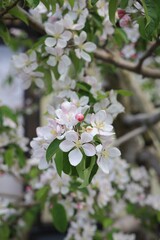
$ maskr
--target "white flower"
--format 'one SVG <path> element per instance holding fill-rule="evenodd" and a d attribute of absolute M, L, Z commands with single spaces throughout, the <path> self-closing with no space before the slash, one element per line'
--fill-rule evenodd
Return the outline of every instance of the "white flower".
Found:
<path fill-rule="evenodd" d="M 76 118 L 76 114 L 77 114 L 82 112 L 82 108 L 78 108 L 71 102 L 66 101 L 61 104 L 61 108 L 60 108 L 55 111 L 56 115 L 58 118 L 56 119 L 57 123 L 59 123 L 61 125 L 65 125 L 67 128 L 72 129 L 78 122 Z"/>
<path fill-rule="evenodd" d="M 68 14 L 67 13 L 64 17 L 64 26 L 66 29 L 73 30 L 80 30 L 84 28 L 84 24 L 82 23 L 80 23 L 74 24 L 72 17 Z"/>
<path fill-rule="evenodd" d="M 35 70 L 38 66 L 36 59 L 36 55 L 35 51 L 32 51 L 31 54 L 28 55 L 24 53 L 21 53 L 18 55 L 13 56 L 13 62 L 16 68 L 20 70 L 21 68 L 25 73 L 29 73 Z"/>
<path fill-rule="evenodd" d="M 72 34 L 70 31 L 64 31 L 64 26 L 62 21 L 58 21 L 52 24 L 50 23 L 46 23 L 45 26 L 46 33 L 53 37 L 50 37 L 46 38 L 45 42 L 46 46 L 51 47 L 55 46 L 55 45 L 60 48 L 65 48 L 67 44 L 67 40 L 68 42 L 71 38 Z"/>
<path fill-rule="evenodd" d="M 96 45 L 94 43 L 90 42 L 85 42 L 87 38 L 87 36 L 86 32 L 83 31 L 81 32 L 79 37 L 76 35 L 75 34 L 74 41 L 75 45 L 78 46 L 78 49 L 75 49 L 76 56 L 80 59 L 82 58 L 83 59 L 88 62 L 92 61 L 91 60 L 91 58 L 89 54 L 88 55 L 88 51 L 90 54 L 90 52 L 94 52 L 96 48 Z"/>
<path fill-rule="evenodd" d="M 69 14 L 72 18 L 74 20 L 78 18 L 78 24 L 85 25 L 86 19 L 88 15 L 88 13 L 89 13 L 87 8 L 86 7 L 86 0 L 78 0 L 77 2 L 76 0 L 72 11 L 69 12 Z"/>
<path fill-rule="evenodd" d="M 98 166 L 100 167 L 103 172 L 109 174 L 110 170 L 112 170 L 113 166 L 115 163 L 114 164 L 114 159 L 120 156 L 121 154 L 118 148 L 114 147 L 106 146 L 105 147 L 100 144 L 97 146 L 96 147 L 98 157 L 97 162 Z"/>
<path fill-rule="evenodd" d="M 85 96 L 83 96 L 80 98 L 79 99 L 78 95 L 74 92 L 73 91 L 70 97 L 73 103 L 78 107 L 86 107 L 89 101 L 89 97 Z"/>
<path fill-rule="evenodd" d="M 113 131 L 113 127 L 114 126 L 110 125 L 110 121 L 111 119 L 107 117 L 107 113 L 103 110 L 101 110 L 95 114 L 92 114 L 91 119 L 91 123 L 92 129 L 91 133 L 94 135 L 98 134 L 104 136 L 109 136 L 113 135 L 112 129 Z"/>
<path fill-rule="evenodd" d="M 97 9 L 98 7 L 97 11 L 99 15 L 103 17 L 108 15 L 108 3 L 104 0 L 100 0 L 96 3 Z"/>
<path fill-rule="evenodd" d="M 133 44 L 128 44 L 130 45 L 125 45 L 122 50 L 121 52 L 124 56 L 124 57 L 128 59 L 129 58 L 133 57 L 136 53 L 136 52 L 135 48 Z"/>
<path fill-rule="evenodd" d="M 69 160 L 71 165 L 76 166 L 80 163 L 83 157 L 83 155 L 80 149 L 84 149 L 83 150 L 87 157 L 88 156 L 94 156 L 96 152 L 95 149 L 95 147 L 90 143 L 93 139 L 92 135 L 89 134 L 85 132 L 81 134 L 81 138 L 79 140 L 79 136 L 77 132 L 73 131 L 68 131 L 70 132 L 67 132 L 65 137 L 66 139 L 59 146 L 61 150 L 65 152 L 69 152 Z"/>
<path fill-rule="evenodd" d="M 56 48 L 46 47 L 46 51 L 50 54 L 54 55 L 53 56 L 49 56 L 49 58 L 47 62 L 48 65 L 52 66 L 56 66 L 58 62 L 58 71 L 60 74 L 64 74 L 66 73 L 68 69 L 71 64 L 71 62 L 70 58 L 66 55 L 63 54 L 63 50 L 60 48 Z"/>

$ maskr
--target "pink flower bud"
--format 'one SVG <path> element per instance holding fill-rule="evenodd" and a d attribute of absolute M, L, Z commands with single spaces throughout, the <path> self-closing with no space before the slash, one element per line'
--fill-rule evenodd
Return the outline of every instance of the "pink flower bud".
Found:
<path fill-rule="evenodd" d="M 84 120 L 84 115 L 80 113 L 79 113 L 77 114 L 76 114 L 75 118 L 80 122 Z"/>
<path fill-rule="evenodd" d="M 119 19 L 123 18 L 123 17 L 126 13 L 126 11 L 122 9 L 118 9 L 117 11 Z"/>
<path fill-rule="evenodd" d="M 121 28 L 126 27 L 128 26 L 128 25 L 131 20 L 130 16 L 127 14 L 126 14 L 120 19 L 119 23 L 120 27 L 123 27 Z"/>

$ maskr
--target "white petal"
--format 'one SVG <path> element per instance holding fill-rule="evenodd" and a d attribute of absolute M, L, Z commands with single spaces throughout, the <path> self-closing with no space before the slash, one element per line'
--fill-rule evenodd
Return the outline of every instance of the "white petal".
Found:
<path fill-rule="evenodd" d="M 80 39 L 76 34 L 74 37 L 74 41 L 75 45 L 79 45 L 80 43 Z"/>
<path fill-rule="evenodd" d="M 68 56 L 64 55 L 63 55 L 60 62 L 59 63 L 58 67 L 58 71 L 60 74 L 64 74 L 68 69 L 68 68 L 71 63 L 71 62 Z"/>
<path fill-rule="evenodd" d="M 101 144 L 100 144 L 96 146 L 96 150 L 99 154 L 101 152 L 103 147 L 102 146 Z"/>
<path fill-rule="evenodd" d="M 73 150 L 69 153 L 69 161 L 71 165 L 76 166 L 81 162 L 82 158 L 83 155 L 82 155 L 81 151 L 77 148 Z"/>
<path fill-rule="evenodd" d="M 87 143 L 88 144 L 83 144 L 82 147 L 87 157 L 88 156 L 94 156 L 96 153 L 95 147 L 91 144 Z"/>
<path fill-rule="evenodd" d="M 50 35 L 54 35 L 54 31 L 55 31 L 54 25 L 50 23 L 46 23 L 45 25 L 45 29 L 46 33 Z"/>
<path fill-rule="evenodd" d="M 72 35 L 73 34 L 69 31 L 64 31 L 64 33 L 62 33 L 61 38 L 62 38 L 67 41 L 71 39 Z"/>
<path fill-rule="evenodd" d="M 92 141 L 93 140 L 93 136 L 90 134 L 86 132 L 83 132 L 81 135 L 81 143 L 87 143 Z"/>
<path fill-rule="evenodd" d="M 49 166 L 45 158 L 43 158 L 45 157 L 41 158 L 39 163 L 38 168 L 41 170 L 48 168 Z"/>
<path fill-rule="evenodd" d="M 60 143 L 59 147 L 63 152 L 67 152 L 71 150 L 75 145 L 73 142 L 66 140 L 64 140 L 64 141 Z"/>
<path fill-rule="evenodd" d="M 81 59 L 81 50 L 79 49 L 75 49 L 76 56 L 80 59 Z"/>
<path fill-rule="evenodd" d="M 78 141 L 78 134 L 74 131 L 70 131 L 66 133 L 66 136 L 65 136 L 68 141 L 70 141 L 74 142 Z"/>
<path fill-rule="evenodd" d="M 57 63 L 57 61 L 55 57 L 51 56 L 50 56 L 47 62 L 47 64 L 51 66 L 55 66 Z"/>
<path fill-rule="evenodd" d="M 91 59 L 90 55 L 86 53 L 86 52 L 82 50 L 81 52 L 81 56 L 85 61 L 90 62 L 91 60 Z"/>
<path fill-rule="evenodd" d="M 89 97 L 85 96 L 84 96 L 80 98 L 80 102 L 81 106 L 83 106 L 87 105 L 87 104 L 89 101 Z"/>
<path fill-rule="evenodd" d="M 105 122 L 107 117 L 106 112 L 103 110 L 99 110 L 101 111 L 97 112 L 95 116 L 96 122 Z"/>
<path fill-rule="evenodd" d="M 106 159 L 102 157 L 100 157 L 97 162 L 98 165 L 104 173 L 109 174 L 111 170 L 113 167 L 113 161 L 110 159 Z"/>
<path fill-rule="evenodd" d="M 82 43 L 87 39 L 87 35 L 86 32 L 82 31 L 79 37 L 80 37 L 80 43 Z"/>
<path fill-rule="evenodd" d="M 56 42 L 56 39 L 51 37 L 48 37 L 45 41 L 45 45 L 49 47 L 51 47 L 55 46 Z"/>
<path fill-rule="evenodd" d="M 90 42 L 86 42 L 83 46 L 85 50 L 86 51 L 88 52 L 92 52 L 96 50 L 96 45 L 94 43 Z"/>
<path fill-rule="evenodd" d="M 57 43 L 57 47 L 60 48 L 65 48 L 67 44 L 67 41 L 64 39 L 58 39 Z"/>
<path fill-rule="evenodd" d="M 59 21 L 55 23 L 54 26 L 54 31 L 55 35 L 59 35 L 63 33 L 62 32 L 64 31 L 64 26 L 62 21 Z"/>
<path fill-rule="evenodd" d="M 110 148 L 109 147 L 108 152 L 110 157 L 113 158 L 119 157 L 121 154 L 120 150 L 118 148 L 114 147 Z"/>

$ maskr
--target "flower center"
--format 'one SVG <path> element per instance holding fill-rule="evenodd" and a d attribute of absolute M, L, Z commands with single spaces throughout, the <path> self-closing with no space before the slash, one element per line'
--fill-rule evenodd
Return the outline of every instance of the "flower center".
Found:
<path fill-rule="evenodd" d="M 81 140 L 77 140 L 75 143 L 75 146 L 78 148 L 80 148 L 82 145 L 80 141 Z"/>

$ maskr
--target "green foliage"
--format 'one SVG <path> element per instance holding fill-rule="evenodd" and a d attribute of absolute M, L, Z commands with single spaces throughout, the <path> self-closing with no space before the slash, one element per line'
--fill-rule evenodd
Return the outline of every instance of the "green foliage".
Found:
<path fill-rule="evenodd" d="M 115 24 L 115 15 L 117 8 L 118 4 L 118 0 L 110 0 L 109 3 L 109 15 L 110 21 L 113 23 L 111 24 Z"/>
<path fill-rule="evenodd" d="M 57 230 L 63 233 L 64 232 L 67 230 L 67 225 L 68 225 L 67 221 L 67 217 L 66 212 L 64 208 L 61 204 L 57 203 L 54 203 L 53 207 L 51 211 L 53 222 L 54 225 Z"/>
<path fill-rule="evenodd" d="M 22 12 L 18 6 L 16 6 L 10 10 L 9 13 L 13 16 L 19 19 L 23 22 L 28 25 L 28 19 L 24 13 Z"/>
<path fill-rule="evenodd" d="M 56 155 L 54 159 L 56 166 L 57 172 L 59 175 L 60 176 L 61 176 L 63 168 L 63 152 L 59 149 L 56 154 Z"/>
<path fill-rule="evenodd" d="M 53 140 L 49 146 L 46 151 L 46 159 L 48 162 L 52 160 L 52 157 L 56 154 L 59 149 L 59 145 L 61 141 L 57 139 L 56 139 L 54 140 Z"/>
<path fill-rule="evenodd" d="M 3 224 L 5 225 L 0 225 L 0 239 L 7 240 L 11 239 L 9 238 L 10 232 L 9 226 L 6 225 L 8 224 Z"/>
<path fill-rule="evenodd" d="M 120 8 L 125 9 L 128 5 L 129 0 L 121 0 L 120 3 Z"/>
<path fill-rule="evenodd" d="M 142 0 L 142 2 L 144 9 L 145 13 L 145 17 L 143 17 L 139 19 L 140 31 L 142 37 L 149 40 L 152 40 L 152 38 L 157 37 L 158 33 L 158 31 L 160 20 L 160 10 L 159 12 L 160 6 L 160 1 L 158 0 Z"/>
<path fill-rule="evenodd" d="M 44 202 L 46 200 L 48 193 L 49 189 L 50 189 L 48 185 L 47 185 L 43 187 L 37 191 L 35 197 L 36 195 L 36 200 L 39 201 Z"/>
<path fill-rule="evenodd" d="M 0 23 L 0 36 L 3 40 L 6 45 L 9 45 L 11 39 L 10 36 L 9 32 L 6 26 L 1 22 Z"/>
<path fill-rule="evenodd" d="M 4 106 L 0 106 L 0 111 L 1 121 L 3 121 L 3 118 L 6 117 L 10 119 L 17 124 L 17 116 L 8 106 L 2 105 Z"/>
<path fill-rule="evenodd" d="M 26 0 L 30 8 L 34 8 L 39 4 L 40 0 Z"/>

